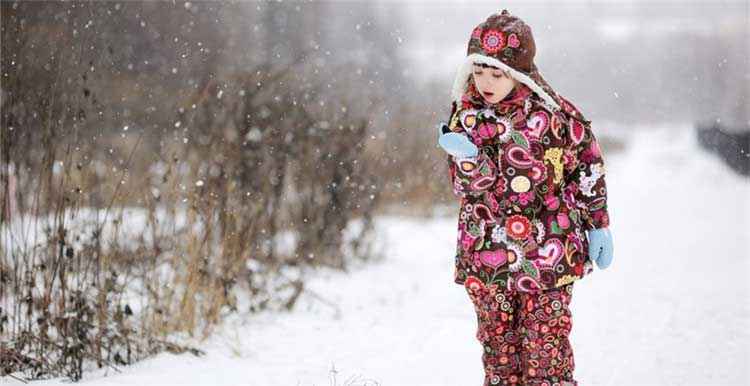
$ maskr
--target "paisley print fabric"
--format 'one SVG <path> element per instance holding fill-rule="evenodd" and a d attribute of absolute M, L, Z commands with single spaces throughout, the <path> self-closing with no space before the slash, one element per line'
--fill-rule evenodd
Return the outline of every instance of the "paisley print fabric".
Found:
<path fill-rule="evenodd" d="M 449 124 L 451 130 L 465 135 L 480 148 L 477 157 L 462 158 L 446 157 L 455 196 L 462 197 L 458 219 L 454 280 L 455 284 L 464 284 L 467 279 L 477 279 L 484 284 L 525 292 L 561 287 L 593 272 L 593 266 L 588 257 L 588 243 L 585 230 L 608 227 L 609 219 L 606 203 L 605 165 L 590 124 L 570 102 L 557 95 L 562 104 L 562 109 L 553 109 L 529 87 L 522 83 L 499 103 L 489 106 L 479 94 L 470 76 L 466 91 L 459 103 L 454 102 Z"/>
<path fill-rule="evenodd" d="M 519 292 L 514 289 L 504 289 L 494 285 L 486 287 L 477 279 L 473 277 L 467 280 L 465 287 L 474 305 L 477 317 L 477 329 L 476 336 L 483 348 L 482 360 L 485 371 L 484 385 L 543 385 L 550 386 L 579 385 L 573 377 L 575 365 L 573 351 L 568 337 L 572 327 L 572 316 L 569 306 L 571 300 L 574 282 L 554 289 L 525 292 Z"/>

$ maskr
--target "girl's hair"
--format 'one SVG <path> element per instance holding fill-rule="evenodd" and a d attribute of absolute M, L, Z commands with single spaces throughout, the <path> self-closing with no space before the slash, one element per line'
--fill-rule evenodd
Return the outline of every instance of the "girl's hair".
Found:
<path fill-rule="evenodd" d="M 509 71 L 501 69 L 495 66 L 490 65 L 486 63 L 472 63 L 475 65 L 479 66 L 483 68 L 489 68 L 499 70 L 503 72 L 504 74 L 505 75 L 510 78 L 513 78 Z"/>
<path fill-rule="evenodd" d="M 480 66 L 484 68 L 488 68 L 499 69 L 498 67 L 490 65 L 486 63 L 474 63 L 472 64 Z"/>

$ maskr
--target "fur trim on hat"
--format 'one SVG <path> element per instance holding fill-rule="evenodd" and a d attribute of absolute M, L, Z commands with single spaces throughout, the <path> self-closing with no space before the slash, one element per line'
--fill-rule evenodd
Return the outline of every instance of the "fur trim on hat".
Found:
<path fill-rule="evenodd" d="M 453 86 L 451 94 L 451 98 L 459 104 L 462 96 L 466 91 L 467 82 L 472 71 L 472 67 L 474 63 L 482 63 L 496 67 L 509 72 L 515 79 L 525 84 L 540 96 L 545 102 L 556 110 L 560 109 L 560 105 L 527 75 L 494 58 L 476 53 L 467 56 L 465 60 L 458 70 Z"/>

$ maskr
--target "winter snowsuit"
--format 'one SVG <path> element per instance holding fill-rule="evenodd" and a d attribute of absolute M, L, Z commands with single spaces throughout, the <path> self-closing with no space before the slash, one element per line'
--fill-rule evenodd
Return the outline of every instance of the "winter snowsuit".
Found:
<path fill-rule="evenodd" d="M 451 130 L 468 136 L 479 149 L 477 157 L 458 158 L 448 155 L 448 167 L 454 193 L 461 198 L 458 227 L 454 282 L 465 287 L 475 306 L 478 319 L 477 337 L 484 347 L 485 384 L 578 384 L 573 378 L 573 353 L 567 338 L 572 323 L 568 307 L 574 282 L 593 271 L 585 231 L 609 226 L 604 163 L 590 124 L 576 107 L 553 90 L 539 73 L 534 63 L 535 45 L 531 29 L 520 19 L 504 11 L 493 15 L 474 29 L 470 38 L 465 62 L 459 69 L 452 92 L 453 103 L 449 126 Z M 489 105 L 477 90 L 471 72 L 474 63 L 484 63 L 507 71 L 521 83 L 499 103 Z"/>

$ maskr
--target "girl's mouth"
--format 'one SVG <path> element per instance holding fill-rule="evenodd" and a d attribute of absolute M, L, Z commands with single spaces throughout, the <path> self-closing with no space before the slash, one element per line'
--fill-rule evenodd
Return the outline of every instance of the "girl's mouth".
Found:
<path fill-rule="evenodd" d="M 491 97 L 493 94 L 494 93 L 488 92 L 487 92 L 482 93 L 486 96 Z"/>

